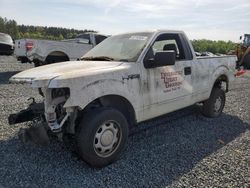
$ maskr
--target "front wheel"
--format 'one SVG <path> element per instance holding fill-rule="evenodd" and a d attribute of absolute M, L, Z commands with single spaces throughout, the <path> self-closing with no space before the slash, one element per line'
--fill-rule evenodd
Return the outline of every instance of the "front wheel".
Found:
<path fill-rule="evenodd" d="M 85 114 L 79 126 L 77 134 L 77 144 L 79 153 L 82 159 L 92 166 L 97 167 L 103 167 L 115 161 L 120 155 L 126 143 L 128 135 L 128 126 L 127 121 L 123 114 L 117 110 L 112 108 L 102 108 L 93 110 Z"/>
<path fill-rule="evenodd" d="M 211 94 L 209 99 L 203 102 L 202 111 L 203 115 L 214 118 L 215 117 L 219 117 L 221 114 L 224 108 L 226 99 L 225 95 L 225 91 L 220 88 L 214 87 L 212 90 Z"/>

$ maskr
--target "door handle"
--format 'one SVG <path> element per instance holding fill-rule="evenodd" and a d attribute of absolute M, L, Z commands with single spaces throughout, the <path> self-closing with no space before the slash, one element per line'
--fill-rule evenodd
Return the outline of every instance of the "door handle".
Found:
<path fill-rule="evenodd" d="M 185 67 L 184 70 L 184 74 L 187 75 L 191 75 L 191 67 Z"/>

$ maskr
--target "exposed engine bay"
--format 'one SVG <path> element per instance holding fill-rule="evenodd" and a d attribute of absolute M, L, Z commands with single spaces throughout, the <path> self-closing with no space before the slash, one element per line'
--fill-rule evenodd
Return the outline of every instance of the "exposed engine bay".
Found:
<path fill-rule="evenodd" d="M 74 126 L 75 121 L 76 117 L 76 110 L 71 108 L 67 108 L 67 109 L 63 107 L 66 101 L 70 97 L 70 92 L 69 88 L 62 88 L 50 89 L 46 88 L 46 89 L 39 88 L 39 93 L 43 98 L 43 102 L 37 103 L 34 98 L 27 99 L 32 101 L 27 108 L 17 113 L 9 115 L 8 120 L 10 125 L 29 121 L 33 121 L 29 129 L 21 129 L 19 133 L 19 138 L 24 142 L 31 140 L 36 143 L 44 145 L 49 142 L 47 132 L 50 131 L 56 135 L 65 132 L 74 133 Z M 70 127 L 73 127 L 71 130 Z M 66 126 L 71 125 L 73 126 Z"/>

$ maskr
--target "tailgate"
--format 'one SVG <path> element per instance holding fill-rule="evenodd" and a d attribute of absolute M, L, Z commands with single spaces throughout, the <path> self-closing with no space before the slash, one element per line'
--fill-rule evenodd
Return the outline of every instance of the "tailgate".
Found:
<path fill-rule="evenodd" d="M 15 48 L 14 53 L 17 57 L 26 56 L 26 48 L 25 43 L 26 45 L 26 40 L 24 39 L 19 39 L 21 40 L 16 40 L 15 43 Z"/>

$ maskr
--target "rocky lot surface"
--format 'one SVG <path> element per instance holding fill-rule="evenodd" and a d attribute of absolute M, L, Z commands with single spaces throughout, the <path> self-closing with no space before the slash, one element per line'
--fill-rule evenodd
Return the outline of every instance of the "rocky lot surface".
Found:
<path fill-rule="evenodd" d="M 79 159 L 77 155 L 65 147 L 61 142 L 53 141 L 48 147 L 39 147 L 31 144 L 25 145 L 18 140 L 17 133 L 20 127 L 28 127 L 27 123 L 9 127 L 7 120 L 8 115 L 24 108 L 28 104 L 27 99 L 31 96 L 39 97 L 37 93 L 27 85 L 8 84 L 8 79 L 17 72 L 34 67 L 29 64 L 22 64 L 16 61 L 14 57 L 0 57 L 0 179 L 0 187 L 106 187 L 250 187 L 250 77 L 244 77 L 237 79 L 232 91 L 227 94 L 227 100 L 224 112 L 220 118 L 212 119 L 206 118 L 201 115 L 197 106 L 187 108 L 142 124 L 133 130 L 130 135 L 127 147 L 119 161 L 102 169 L 93 169 Z"/>

